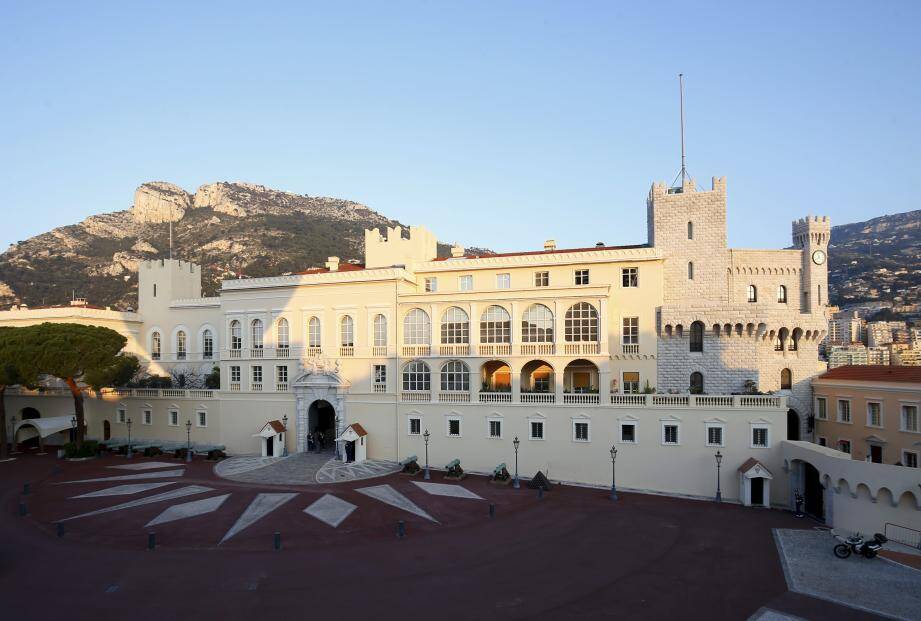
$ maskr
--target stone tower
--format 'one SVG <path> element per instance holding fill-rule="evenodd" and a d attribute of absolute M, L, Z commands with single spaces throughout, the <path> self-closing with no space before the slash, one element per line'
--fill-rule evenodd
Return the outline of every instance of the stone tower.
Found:
<path fill-rule="evenodd" d="M 802 251 L 802 289 L 801 312 L 810 314 L 823 315 L 828 299 L 828 279 L 827 256 L 831 224 L 827 216 L 812 216 L 795 221 L 792 226 L 792 236 L 794 247 Z"/>

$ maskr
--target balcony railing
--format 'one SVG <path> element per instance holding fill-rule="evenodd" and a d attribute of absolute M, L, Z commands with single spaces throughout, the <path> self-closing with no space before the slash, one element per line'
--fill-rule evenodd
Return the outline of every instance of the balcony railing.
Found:
<path fill-rule="evenodd" d="M 416 357 L 427 356 L 431 356 L 431 345 L 402 345 L 402 356 L 410 358 Z"/>
<path fill-rule="evenodd" d="M 372 346 L 372 356 L 377 357 L 383 357 L 387 356 L 387 346 Z"/>
<path fill-rule="evenodd" d="M 610 397 L 610 401 L 612 405 L 623 406 L 644 406 L 646 402 L 646 395 L 640 394 L 612 394 Z"/>
<path fill-rule="evenodd" d="M 507 343 L 499 343 L 497 344 L 480 344 L 478 347 L 479 356 L 506 356 L 511 354 L 511 344 Z"/>
<path fill-rule="evenodd" d="M 441 356 L 452 357 L 468 356 L 470 352 L 470 348 L 469 344 L 443 344 L 438 347 L 440 357 Z"/>
<path fill-rule="evenodd" d="M 354 346 L 340 346 L 339 351 L 339 355 L 343 357 L 353 357 L 355 353 L 355 349 Z"/>
<path fill-rule="evenodd" d="M 470 392 L 440 392 L 438 398 L 441 403 L 470 403 Z"/>
<path fill-rule="evenodd" d="M 242 350 L 240 349 L 232 349 L 228 351 L 229 357 L 231 359 L 240 359 L 242 356 Z"/>
<path fill-rule="evenodd" d="M 481 391 L 479 394 L 479 403 L 512 403 L 512 394 L 509 392 L 501 392 Z"/>
<path fill-rule="evenodd" d="M 276 391 L 281 392 L 287 392 L 288 390 L 288 383 L 286 382 L 278 382 L 280 383 L 276 383 Z"/>
<path fill-rule="evenodd" d="M 622 350 L 623 354 L 639 354 L 639 344 L 622 344 Z"/>
<path fill-rule="evenodd" d="M 306 355 L 309 357 L 316 357 L 322 355 L 322 347 L 308 346 L 305 350 Z"/>
<path fill-rule="evenodd" d="M 263 384 L 260 382 L 255 382 L 251 383 L 251 390 L 255 392 L 261 392 L 263 388 Z"/>
<path fill-rule="evenodd" d="M 376 383 L 374 384 L 373 385 L 373 392 L 376 393 L 386 393 L 387 386 L 383 383 Z"/>
<path fill-rule="evenodd" d="M 241 384 L 238 382 L 231 382 L 229 386 L 230 391 L 235 392 L 239 392 L 241 389 Z"/>
<path fill-rule="evenodd" d="M 414 403 L 429 402 L 431 401 L 431 392 L 426 392 L 421 391 L 417 392 L 401 392 L 401 402 L 410 402 Z"/>
<path fill-rule="evenodd" d="M 537 355 L 541 356 L 554 354 L 554 343 L 526 343 L 520 345 L 521 356 L 522 355 L 532 356 Z"/>
<path fill-rule="evenodd" d="M 185 389 L 167 388 L 163 389 L 149 388 L 103 388 L 99 394 L 100 396 L 111 395 L 122 397 L 157 398 L 184 398 L 207 399 L 214 398 L 215 390 L 205 389 Z"/>
<path fill-rule="evenodd" d="M 563 398 L 563 404 L 580 405 L 592 405 L 600 403 L 600 395 L 596 393 L 564 393 Z"/>
<path fill-rule="evenodd" d="M 290 349 L 287 345 L 283 347 L 276 348 L 275 352 L 277 358 L 290 358 Z"/>
<path fill-rule="evenodd" d="M 264 358 L 264 349 L 260 347 L 258 348 L 251 348 L 249 353 L 251 358 Z"/>
<path fill-rule="evenodd" d="M 555 394 L 550 392 L 540 393 L 532 392 L 534 393 L 520 393 L 520 402 L 527 404 L 535 404 L 539 403 L 546 404 L 551 404 L 555 402 Z"/>
<path fill-rule="evenodd" d="M 566 355 L 598 355 L 600 352 L 600 343 L 596 342 L 571 342 L 563 344 L 563 353 Z"/>

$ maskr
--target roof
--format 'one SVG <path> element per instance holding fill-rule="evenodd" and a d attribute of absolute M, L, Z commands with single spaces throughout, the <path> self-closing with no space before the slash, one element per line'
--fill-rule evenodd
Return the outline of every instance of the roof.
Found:
<path fill-rule="evenodd" d="M 648 248 L 649 244 L 639 244 L 635 245 L 611 246 L 598 246 L 579 248 L 530 251 L 522 252 L 498 253 L 491 253 L 479 255 L 465 255 L 462 257 L 441 257 L 433 259 L 433 261 L 446 261 L 461 258 L 467 259 L 496 258 L 535 255 L 547 255 L 565 253 L 572 253 L 611 250 L 618 250 Z"/>
<path fill-rule="evenodd" d="M 757 466 L 759 466 L 766 472 L 771 475 L 770 470 L 765 467 L 763 463 L 756 459 L 751 457 L 745 461 L 738 469 L 739 472 L 744 474 L 748 472 Z"/>
<path fill-rule="evenodd" d="M 285 426 L 279 421 L 277 420 L 267 421 L 266 425 L 271 427 L 276 433 L 283 433 L 285 430 Z"/>
<path fill-rule="evenodd" d="M 337 272 L 361 271 L 365 269 L 364 264 L 340 263 Z M 332 271 L 324 266 L 320 268 L 311 268 L 307 270 L 295 273 L 298 275 L 307 275 L 329 273 Z"/>
<path fill-rule="evenodd" d="M 823 380 L 849 380 L 879 382 L 892 382 L 921 383 L 921 367 L 911 366 L 869 365 L 846 365 L 832 369 L 817 377 L 814 381 Z"/>
<path fill-rule="evenodd" d="M 364 429 L 360 423 L 352 423 L 349 427 L 353 429 L 358 436 L 366 436 L 369 434 Z"/>

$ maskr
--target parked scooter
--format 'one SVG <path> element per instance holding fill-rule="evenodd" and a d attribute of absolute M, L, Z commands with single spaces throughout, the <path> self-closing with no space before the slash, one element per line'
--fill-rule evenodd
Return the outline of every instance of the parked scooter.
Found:
<path fill-rule="evenodd" d="M 848 558 L 852 553 L 861 555 L 868 559 L 874 558 L 883 547 L 888 540 L 883 534 L 875 533 L 873 539 L 868 541 L 863 538 L 859 533 L 848 537 L 844 537 L 834 533 L 835 538 L 841 542 L 834 547 L 834 553 L 836 557 L 843 559 Z"/>

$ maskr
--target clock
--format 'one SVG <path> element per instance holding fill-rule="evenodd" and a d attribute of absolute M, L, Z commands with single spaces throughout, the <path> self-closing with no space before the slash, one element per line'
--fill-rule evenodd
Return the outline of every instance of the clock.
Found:
<path fill-rule="evenodd" d="M 826 253 L 822 250 L 815 250 L 812 255 L 813 262 L 817 265 L 821 265 L 825 262 L 826 258 Z"/>

